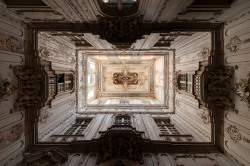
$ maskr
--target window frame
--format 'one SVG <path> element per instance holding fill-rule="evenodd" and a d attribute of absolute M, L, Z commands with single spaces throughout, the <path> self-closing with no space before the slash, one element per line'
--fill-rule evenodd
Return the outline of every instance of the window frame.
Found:
<path fill-rule="evenodd" d="M 193 94 L 193 88 L 194 88 L 193 86 L 194 74 L 189 72 L 185 73 L 182 73 L 178 74 L 178 83 L 177 81 L 178 86 L 178 90 L 183 91 L 181 92 L 185 92 L 189 94 Z"/>
<path fill-rule="evenodd" d="M 73 88 L 74 79 L 73 77 L 73 73 L 69 72 L 59 72 L 61 73 L 56 73 L 56 87 L 57 85 L 56 90 L 57 94 L 61 94 L 72 90 Z M 63 82 L 59 82 L 59 79 L 61 79 L 61 77 L 59 78 L 60 75 L 64 76 L 63 77 Z"/>
<path fill-rule="evenodd" d="M 113 122 L 114 125 L 117 125 L 128 126 L 132 125 L 132 121 L 131 116 L 121 115 L 117 115 L 119 116 L 115 116 Z"/>

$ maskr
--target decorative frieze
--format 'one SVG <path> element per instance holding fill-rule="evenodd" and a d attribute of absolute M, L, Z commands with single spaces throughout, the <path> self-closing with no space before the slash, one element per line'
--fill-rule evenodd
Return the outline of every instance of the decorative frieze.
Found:
<path fill-rule="evenodd" d="M 23 111 L 28 108 L 33 108 L 37 107 L 41 103 L 42 97 L 42 84 L 41 77 L 35 69 L 24 66 L 18 65 L 20 66 L 14 66 L 13 68 L 13 72 L 16 77 L 17 77 L 18 85 L 18 95 L 14 105 L 14 108 L 10 112 Z"/>

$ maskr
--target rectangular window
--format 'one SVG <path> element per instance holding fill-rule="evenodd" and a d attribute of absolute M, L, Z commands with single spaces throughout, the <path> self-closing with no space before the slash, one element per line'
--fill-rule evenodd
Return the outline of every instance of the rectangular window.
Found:
<path fill-rule="evenodd" d="M 189 93 L 192 93 L 193 89 L 192 91 L 193 87 L 192 88 L 193 84 L 193 74 L 180 74 L 179 77 L 179 89 L 183 91 L 185 91 Z"/>
<path fill-rule="evenodd" d="M 192 89 L 193 75 L 191 74 L 187 74 L 187 79 L 188 77 L 187 82 L 187 92 L 192 93 Z"/>
<path fill-rule="evenodd" d="M 180 89 L 186 91 L 186 74 L 181 74 L 180 77 Z"/>
<path fill-rule="evenodd" d="M 88 125 L 91 121 L 93 119 L 87 119 L 83 120 L 78 120 L 63 134 L 66 135 L 81 135 L 85 129 L 86 129 Z"/>
<path fill-rule="evenodd" d="M 114 123 L 116 125 L 130 125 L 131 123 L 131 121 L 130 117 L 116 117 Z"/>
<path fill-rule="evenodd" d="M 94 90 L 91 90 L 88 94 L 88 99 L 92 98 L 94 95 Z"/>
<path fill-rule="evenodd" d="M 89 68 L 93 70 L 95 69 L 95 63 L 91 62 L 90 61 Z"/>
<path fill-rule="evenodd" d="M 180 134 L 176 128 L 175 128 L 173 124 L 170 123 L 170 119 L 154 119 L 162 135 L 178 135 Z"/>
<path fill-rule="evenodd" d="M 73 77 L 72 79 L 72 74 L 66 73 L 62 73 L 64 74 L 58 74 L 57 77 L 57 85 L 58 93 L 67 91 L 72 89 L 72 81 Z"/>

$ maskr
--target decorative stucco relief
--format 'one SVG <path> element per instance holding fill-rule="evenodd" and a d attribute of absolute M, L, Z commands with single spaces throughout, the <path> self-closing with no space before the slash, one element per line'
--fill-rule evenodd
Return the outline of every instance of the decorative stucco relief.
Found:
<path fill-rule="evenodd" d="M 23 123 L 18 123 L 20 124 L 17 124 L 13 126 L 8 130 L 4 132 L 0 133 L 0 148 L 2 148 L 12 143 L 21 138 L 22 132 L 23 134 L 24 128 Z"/>
<path fill-rule="evenodd" d="M 236 143 L 237 143 L 241 140 L 245 141 L 246 143 L 250 143 L 250 140 L 243 136 L 242 135 L 240 132 L 240 131 L 236 126 L 230 125 L 230 126 L 226 128 L 226 130 L 228 133 L 231 139 Z"/>
<path fill-rule="evenodd" d="M 198 114 L 203 121 L 205 125 L 206 124 L 210 123 L 210 118 L 208 114 L 209 113 L 206 113 L 205 111 L 201 113 L 198 113 Z"/>
<path fill-rule="evenodd" d="M 240 100 L 248 103 L 248 107 L 250 108 L 250 74 L 248 74 L 247 78 L 243 79 L 241 79 L 241 81 L 237 83 L 235 82 L 233 87 L 231 88 L 234 93 L 240 98 Z"/>
<path fill-rule="evenodd" d="M 210 49 L 206 47 L 202 48 L 202 49 L 198 54 L 197 56 L 203 58 L 204 59 L 208 57 L 209 55 L 210 57 Z"/>
<path fill-rule="evenodd" d="M 237 36 L 234 37 L 230 39 L 230 41 L 226 46 L 226 47 L 230 52 L 234 52 L 238 51 L 240 46 L 242 42 L 242 40 Z"/>
<path fill-rule="evenodd" d="M 233 36 L 235 37 L 231 38 L 229 42 L 226 46 L 227 49 L 231 52 L 237 52 L 240 48 L 241 45 L 247 43 L 249 43 L 250 42 L 250 38 L 243 40 L 238 37 L 240 36 Z"/>
<path fill-rule="evenodd" d="M 13 85 L 12 81 L 9 81 L 6 77 L 4 80 L 0 74 L 0 103 L 4 101 L 7 101 L 9 96 L 10 96 L 16 91 L 17 87 L 14 85 Z"/>
<path fill-rule="evenodd" d="M 142 163 L 142 158 L 140 148 L 140 146 L 138 142 L 135 138 L 131 137 L 118 136 L 116 137 L 109 137 L 104 141 L 103 141 L 101 150 L 97 163 L 99 163 L 105 161 L 109 159 L 116 158 L 127 158 L 136 161 L 138 161 Z"/>
<path fill-rule="evenodd" d="M 207 92 L 207 102 L 209 106 L 209 108 L 214 109 L 220 109 L 232 111 L 237 113 L 238 112 L 235 108 L 235 105 L 230 97 L 230 89 L 231 79 L 234 73 L 234 67 L 231 67 L 228 66 L 224 67 L 216 68 L 209 72 L 207 76 L 207 84 L 204 86 L 207 86 L 206 90 Z"/>
<path fill-rule="evenodd" d="M 41 113 L 39 117 L 39 122 L 44 123 L 45 124 L 50 117 L 51 117 L 53 113 L 48 112 L 50 111 L 44 110 L 42 111 L 41 112 Z"/>
<path fill-rule="evenodd" d="M 140 34 L 140 25 L 142 21 L 142 18 L 138 17 L 134 18 L 109 18 L 99 17 L 98 20 L 102 26 L 104 31 L 105 33 L 106 31 L 107 40 L 110 41 L 114 41 L 118 39 L 119 40 L 124 41 L 128 41 L 132 40 L 137 39 L 139 34 Z"/>
<path fill-rule="evenodd" d="M 39 52 L 41 57 L 45 60 L 51 60 L 52 62 L 52 58 L 54 62 L 58 61 L 59 62 L 61 61 L 70 63 L 71 64 L 75 64 L 76 62 L 76 60 L 74 56 L 73 58 L 71 54 L 68 54 L 68 55 L 62 52 L 55 51 L 51 50 L 49 50 L 46 48 L 42 46 L 40 46 Z"/>
<path fill-rule="evenodd" d="M 0 36 L 0 50 L 10 51 L 13 52 L 23 54 L 24 52 L 24 41 L 20 39 L 10 36 L 6 35 L 1 33 Z"/>
<path fill-rule="evenodd" d="M 175 64 L 180 64 L 182 59 L 181 57 L 176 57 L 175 60 Z"/>
<path fill-rule="evenodd" d="M 13 68 L 13 72 L 16 77 L 17 77 L 18 83 L 18 96 L 15 102 L 14 107 L 10 112 L 23 111 L 27 108 L 32 108 L 30 107 L 36 108 L 34 107 L 38 106 L 41 101 L 41 94 L 42 86 L 41 77 L 38 73 L 34 68 L 27 68 L 29 67 L 18 65 L 20 66 L 14 66 Z"/>

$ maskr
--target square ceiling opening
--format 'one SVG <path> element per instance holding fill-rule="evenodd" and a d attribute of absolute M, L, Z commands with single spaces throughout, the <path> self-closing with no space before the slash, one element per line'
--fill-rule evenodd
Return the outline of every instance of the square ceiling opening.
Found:
<path fill-rule="evenodd" d="M 144 56 L 130 55 L 132 56 L 124 55 L 107 55 L 105 56 L 87 56 L 86 59 L 86 86 L 86 95 L 85 99 L 88 106 L 102 106 L 106 107 L 119 106 L 166 106 L 166 89 L 167 84 L 166 69 L 165 56 Z"/>

